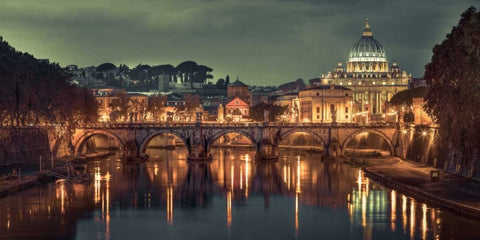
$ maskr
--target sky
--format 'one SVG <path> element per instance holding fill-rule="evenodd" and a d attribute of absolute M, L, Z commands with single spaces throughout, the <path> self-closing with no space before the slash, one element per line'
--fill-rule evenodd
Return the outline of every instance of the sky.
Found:
<path fill-rule="evenodd" d="M 394 60 L 404 70 L 416 77 L 422 77 L 425 65 L 430 61 L 433 47 L 441 42 L 458 22 L 461 14 L 470 6 L 480 7 L 478 0 L 399 0 L 393 1 L 323 0 L 102 0 L 0 0 L 0 36 L 19 51 L 30 53 L 37 58 L 46 59 L 64 66 L 75 64 L 81 67 L 111 62 L 117 65 L 126 64 L 132 68 L 140 63 L 152 65 L 167 64 L 178 65 L 181 61 L 190 60 L 213 68 L 214 81 L 229 74 L 231 79 L 238 77 L 244 83 L 256 85 L 277 85 L 301 78 L 307 81 L 331 70 L 340 62 L 346 63 L 351 46 L 359 40 L 367 17 L 374 36 L 384 46 L 390 65 Z"/>

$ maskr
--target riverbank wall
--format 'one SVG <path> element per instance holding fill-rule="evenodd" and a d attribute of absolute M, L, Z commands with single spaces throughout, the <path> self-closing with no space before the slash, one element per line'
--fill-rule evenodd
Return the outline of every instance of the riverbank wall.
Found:
<path fill-rule="evenodd" d="M 371 179 L 378 182 L 387 187 L 395 190 L 401 193 L 408 195 L 426 203 L 434 205 L 446 210 L 462 216 L 478 220 L 480 220 L 480 208 L 470 206 L 454 201 L 449 200 L 435 195 L 413 186 L 396 181 L 389 177 L 368 168 L 364 168 L 365 175 Z"/>
<path fill-rule="evenodd" d="M 52 155 L 50 150 L 49 137 L 46 129 L 29 127 L 23 127 L 21 128 L 5 128 L 0 130 L 0 164 L 6 165 L 7 164 L 24 164 L 33 163 L 38 164 L 41 157 L 44 162 L 50 161 Z"/>
<path fill-rule="evenodd" d="M 0 197 L 3 197 L 16 192 L 29 188 L 39 183 L 39 180 L 37 175 L 33 175 L 35 176 L 29 176 L 25 177 L 21 180 L 12 182 L 4 183 L 2 181 L 2 185 L 0 185 Z"/>

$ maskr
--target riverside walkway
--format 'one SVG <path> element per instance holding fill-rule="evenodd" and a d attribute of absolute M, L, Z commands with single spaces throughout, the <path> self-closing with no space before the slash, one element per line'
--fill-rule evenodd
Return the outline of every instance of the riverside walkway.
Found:
<path fill-rule="evenodd" d="M 400 192 L 407 194 L 461 215 L 480 220 L 480 181 L 466 178 L 440 170 L 440 176 L 438 180 L 432 180 L 430 175 L 431 171 L 438 171 L 438 169 L 418 163 L 396 159 L 387 164 L 371 166 L 364 169 L 368 177 Z"/>

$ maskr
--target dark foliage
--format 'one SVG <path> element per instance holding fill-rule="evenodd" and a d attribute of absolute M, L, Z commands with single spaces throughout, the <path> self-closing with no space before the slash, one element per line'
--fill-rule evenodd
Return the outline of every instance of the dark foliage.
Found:
<path fill-rule="evenodd" d="M 74 86 L 70 82 L 70 78 L 58 64 L 48 63 L 39 61 L 29 54 L 17 51 L 5 41 L 0 41 L 0 125 L 5 126 L 41 126 L 54 124 L 58 126 L 65 126 L 72 130 L 78 124 L 98 121 L 98 115 L 97 110 L 98 106 L 94 97 L 88 90 Z"/>
<path fill-rule="evenodd" d="M 256 121 L 264 121 L 264 113 L 265 111 L 269 111 L 269 121 L 272 122 L 276 121 L 282 114 L 284 114 L 287 109 L 287 107 L 271 104 L 269 104 L 261 102 L 250 108 L 250 118 Z"/>
<path fill-rule="evenodd" d="M 478 122 L 480 111 L 480 63 L 480 13 L 472 6 L 462 14 L 459 22 L 446 37 L 442 44 L 434 46 L 432 60 L 426 67 L 425 78 L 429 87 L 426 97 L 426 111 L 434 117 L 440 126 L 440 149 L 445 148 L 449 149 L 448 153 L 455 157 L 448 156 L 448 158 L 469 162 L 478 157 L 478 147 L 480 143 L 480 126 Z"/>

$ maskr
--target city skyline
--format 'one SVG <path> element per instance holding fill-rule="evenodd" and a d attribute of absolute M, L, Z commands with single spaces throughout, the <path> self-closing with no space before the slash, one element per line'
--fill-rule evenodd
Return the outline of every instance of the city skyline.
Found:
<path fill-rule="evenodd" d="M 375 38 L 384 45 L 390 66 L 395 60 L 401 68 L 416 77 L 422 77 L 425 65 L 430 61 L 434 45 L 439 44 L 458 22 L 458 16 L 474 1 L 443 1 L 439 4 L 435 1 L 424 1 L 414 4 L 408 1 L 389 3 L 374 1 L 328 3 L 311 1 L 281 1 L 267 0 L 248 3 L 233 1 L 204 1 L 192 3 L 187 1 L 142 1 L 133 5 L 126 1 L 90 1 L 92 3 L 47 1 L 40 3 L 33 1 L 16 2 L 7 0 L 0 3 L 0 31 L 5 40 L 20 51 L 29 53 L 38 58 L 47 58 L 64 66 L 74 64 L 84 67 L 109 62 L 116 64 L 126 64 L 132 68 L 140 63 L 154 65 L 170 63 L 174 65 L 186 60 L 200 62 L 213 68 L 214 81 L 228 74 L 234 78 L 238 76 L 244 83 L 259 85 L 278 85 L 301 78 L 306 81 L 334 69 L 338 61 L 345 64 L 350 49 L 361 36 L 365 21 L 368 17 Z"/>

